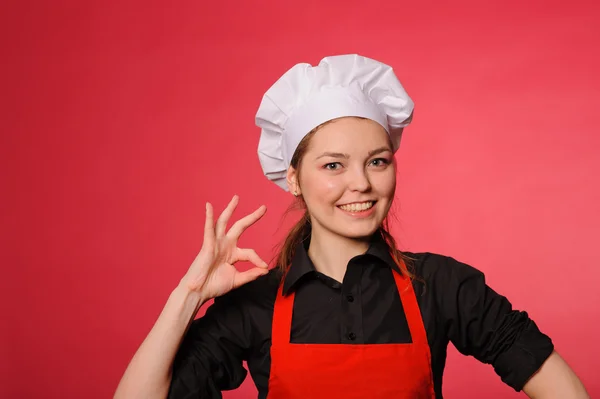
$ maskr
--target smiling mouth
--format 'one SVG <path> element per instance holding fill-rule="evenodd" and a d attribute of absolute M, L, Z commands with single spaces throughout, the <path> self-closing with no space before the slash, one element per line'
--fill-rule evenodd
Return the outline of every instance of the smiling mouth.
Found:
<path fill-rule="evenodd" d="M 356 203 L 341 205 L 337 206 L 342 210 L 355 213 L 362 212 L 366 211 L 373 207 L 376 201 L 365 201 L 367 202 Z"/>

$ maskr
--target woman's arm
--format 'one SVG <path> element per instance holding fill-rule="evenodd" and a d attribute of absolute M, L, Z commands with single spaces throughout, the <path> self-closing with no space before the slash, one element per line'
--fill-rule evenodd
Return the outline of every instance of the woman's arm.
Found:
<path fill-rule="evenodd" d="M 152 329 L 134 356 L 126 370 L 114 395 L 114 399 L 133 399 L 140 398 L 149 399 L 158 398 L 162 399 L 167 397 L 171 379 L 171 367 L 178 348 L 187 329 L 204 300 L 198 294 L 187 289 L 183 286 L 179 286 L 171 294 L 163 310 Z"/>
<path fill-rule="evenodd" d="M 264 215 L 266 209 L 263 207 L 234 223 L 230 229 L 226 231 L 227 223 L 237 204 L 239 197 L 235 196 L 214 225 L 212 205 L 207 204 L 203 246 L 201 250 L 177 288 L 172 293 L 154 326 L 132 359 L 124 374 L 114 395 L 114 399 L 163 399 L 167 397 L 171 383 L 173 367 L 178 350 L 200 306 L 208 300 L 219 297 L 267 273 L 269 267 L 253 250 L 237 248 L 237 242 L 241 234 Z M 210 330 L 219 328 L 219 323 L 207 318 L 208 327 L 196 329 L 189 341 L 196 342 L 195 347 L 185 349 L 203 352 L 189 355 L 199 362 L 198 367 L 192 367 L 196 373 L 205 373 L 209 375 L 192 376 L 197 385 L 200 376 L 204 382 L 211 378 L 210 374 L 226 363 L 227 351 L 217 344 L 211 345 Z M 233 264 L 239 261 L 251 261 L 256 267 L 243 272 L 238 271 Z M 224 306 L 222 311 L 213 310 L 211 314 L 218 313 L 224 318 L 228 312 Z M 190 387 L 197 391 L 208 387 Z M 205 348 L 213 348 L 210 355 Z M 207 367 L 203 367 L 203 361 L 209 363 Z M 228 385 L 222 380 L 220 385 Z"/>
<path fill-rule="evenodd" d="M 495 371 L 505 383 L 517 391 L 525 391 L 530 397 L 539 399 L 556 398 L 588 398 L 584 388 L 573 372 L 554 350 L 554 345 L 549 337 L 542 333 L 526 312 L 515 310 L 507 298 L 497 293 L 486 284 L 484 273 L 476 269 L 446 256 L 445 262 L 438 262 L 443 266 L 432 269 L 436 272 L 428 278 L 433 284 L 432 289 L 438 293 L 436 299 L 447 329 L 447 335 L 461 353 L 473 356 L 484 363 L 493 365 Z"/>
<path fill-rule="evenodd" d="M 557 352 L 553 352 L 547 360 L 543 364 L 539 371 L 534 374 L 524 386 L 523 390 L 531 399 L 589 399 L 589 396 L 580 380 L 573 371 Z"/>

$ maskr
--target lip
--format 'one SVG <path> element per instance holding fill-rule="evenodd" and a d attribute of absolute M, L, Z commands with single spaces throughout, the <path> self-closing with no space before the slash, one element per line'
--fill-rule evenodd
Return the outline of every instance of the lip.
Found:
<path fill-rule="evenodd" d="M 378 201 L 371 199 L 368 199 L 360 201 L 355 201 L 347 203 L 338 204 L 335 206 L 343 206 L 353 204 L 359 204 L 367 202 L 371 202 L 375 203 Z"/>
<path fill-rule="evenodd" d="M 345 214 L 354 218 L 360 218 L 358 219 L 366 218 L 370 216 L 374 213 L 375 208 L 377 205 L 377 201 L 372 201 L 374 202 L 372 207 L 365 211 L 354 212 L 343 210 L 345 209 L 340 208 L 340 205 L 336 206 L 339 210 Z M 360 201 L 363 202 L 369 202 L 367 201 Z M 361 203 L 359 202 L 352 202 L 355 203 Z M 344 205 L 348 205 L 346 204 L 341 204 Z"/>

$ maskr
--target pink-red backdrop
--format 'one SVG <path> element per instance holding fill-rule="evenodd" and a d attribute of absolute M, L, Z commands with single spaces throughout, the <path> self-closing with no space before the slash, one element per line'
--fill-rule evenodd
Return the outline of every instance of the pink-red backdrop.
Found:
<path fill-rule="evenodd" d="M 394 233 L 405 250 L 442 252 L 482 269 L 495 289 L 509 297 L 517 308 L 527 309 L 584 381 L 592 395 L 599 395 L 600 313 L 598 230 L 600 219 L 598 107 L 600 58 L 599 2 L 590 1 L 370 1 L 216 2 L 137 3 L 95 1 L 5 2 L 2 7 L 2 129 L 0 151 L 2 186 L 2 306 L 0 396 L 4 398 L 110 398 L 128 361 L 152 325 L 168 296 L 201 246 L 204 203 L 211 200 L 220 210 L 235 192 L 241 196 L 240 215 L 266 203 L 270 211 L 243 239 L 243 243 L 267 258 L 291 221 L 279 219 L 292 198 L 262 177 L 256 153 L 259 132 L 252 121 L 263 92 L 295 62 L 317 62 L 325 55 L 356 52 L 393 65 L 416 104 L 415 123 L 408 129 L 398 155 L 399 179 Z M 508 398 L 520 396 L 502 384 L 491 368 L 450 349 L 444 391 L 448 398 Z M 228 398 L 253 397 L 256 391 L 249 377 L 239 390 L 224 394 Z"/>

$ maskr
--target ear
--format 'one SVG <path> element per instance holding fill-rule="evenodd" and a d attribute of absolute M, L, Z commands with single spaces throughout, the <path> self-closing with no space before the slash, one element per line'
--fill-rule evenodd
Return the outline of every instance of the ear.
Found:
<path fill-rule="evenodd" d="M 287 182 L 290 192 L 296 196 L 302 195 L 301 194 L 301 192 L 300 187 L 298 181 L 298 174 L 296 170 L 296 169 L 291 166 L 290 166 L 287 171 L 286 178 Z"/>

